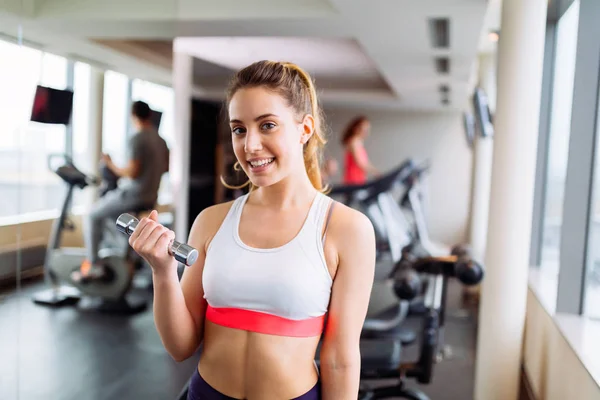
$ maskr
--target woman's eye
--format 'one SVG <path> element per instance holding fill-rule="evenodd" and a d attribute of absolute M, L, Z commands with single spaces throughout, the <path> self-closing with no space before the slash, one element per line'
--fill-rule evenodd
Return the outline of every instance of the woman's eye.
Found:
<path fill-rule="evenodd" d="M 238 127 L 232 129 L 232 133 L 236 135 L 239 135 L 245 132 L 244 128 Z"/>
<path fill-rule="evenodd" d="M 262 125 L 262 129 L 269 130 L 274 128 L 276 124 L 268 122 Z"/>

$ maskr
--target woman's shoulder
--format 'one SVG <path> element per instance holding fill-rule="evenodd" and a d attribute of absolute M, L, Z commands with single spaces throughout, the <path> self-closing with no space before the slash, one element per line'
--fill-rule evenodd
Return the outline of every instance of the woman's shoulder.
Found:
<path fill-rule="evenodd" d="M 206 223 L 219 223 L 223 221 L 237 200 L 233 200 L 221 203 L 210 206 L 201 211 L 197 218 L 201 219 Z"/>
<path fill-rule="evenodd" d="M 342 242 L 345 240 L 366 240 L 370 242 L 372 237 L 374 245 L 375 231 L 372 222 L 366 215 L 361 212 L 331 198 L 332 204 L 331 215 L 327 230 L 328 238 L 332 238 L 336 242 Z"/>
<path fill-rule="evenodd" d="M 208 207 L 201 211 L 196 217 L 190 231 L 190 235 L 199 238 L 204 242 L 209 242 L 214 237 L 232 208 L 236 201 L 236 200 L 226 202 L 217 204 Z"/>
<path fill-rule="evenodd" d="M 375 230 L 370 220 L 365 214 L 342 203 L 335 202 L 331 211 L 330 221 L 327 230 L 327 236 L 325 244 L 328 248 L 326 253 L 331 254 L 335 254 L 335 261 L 337 266 L 335 275 L 338 276 L 338 272 L 342 270 L 355 271 L 351 273 L 368 274 L 363 276 L 367 279 L 374 271 L 376 255 L 376 249 Z"/>

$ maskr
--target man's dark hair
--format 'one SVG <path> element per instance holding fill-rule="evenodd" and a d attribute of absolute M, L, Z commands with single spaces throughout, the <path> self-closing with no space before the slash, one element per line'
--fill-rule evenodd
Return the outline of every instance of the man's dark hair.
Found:
<path fill-rule="evenodd" d="M 146 103 L 142 101 L 135 101 L 132 105 L 132 109 L 131 111 L 133 116 L 137 117 L 138 119 L 142 121 L 146 121 L 150 119 L 151 114 L 151 110 L 147 103 Z"/>

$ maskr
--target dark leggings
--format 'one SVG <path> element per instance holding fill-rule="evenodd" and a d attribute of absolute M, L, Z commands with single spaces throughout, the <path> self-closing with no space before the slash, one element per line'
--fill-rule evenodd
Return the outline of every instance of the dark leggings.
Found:
<path fill-rule="evenodd" d="M 236 400 L 235 398 L 227 396 L 219 392 L 208 384 L 200 375 L 197 369 L 192 377 L 188 389 L 187 400 Z M 315 386 L 306 393 L 292 400 L 321 400 L 320 387 L 320 381 Z"/>

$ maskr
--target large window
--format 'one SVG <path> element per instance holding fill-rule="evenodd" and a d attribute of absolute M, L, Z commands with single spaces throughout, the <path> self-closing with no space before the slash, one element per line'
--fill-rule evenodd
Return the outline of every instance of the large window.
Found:
<path fill-rule="evenodd" d="M 66 192 L 66 184 L 48 167 L 48 156 L 52 153 L 71 153 L 75 164 L 82 172 L 93 174 L 96 168 L 91 152 L 96 148 L 91 130 L 95 128 L 90 118 L 93 112 L 91 94 L 92 73 L 90 65 L 79 62 L 70 62 L 63 57 L 6 41 L 0 41 L 0 60 L 11 60 L 11 62 L 0 62 L 0 149 L 0 217 L 5 222 L 13 221 L 12 217 L 27 215 L 25 219 L 46 218 L 40 212 L 55 211 L 61 208 Z M 124 166 L 127 161 L 127 139 L 133 132 L 128 132 L 130 113 L 130 101 L 139 99 L 147 102 L 153 109 L 162 113 L 159 132 L 171 149 L 173 145 L 173 89 L 142 80 L 131 81 L 129 77 L 113 71 L 106 71 L 102 109 L 102 151 L 109 154 L 117 165 Z M 36 123 L 29 120 L 35 91 L 38 84 L 57 89 L 71 88 L 74 92 L 71 126 Z M 72 205 L 78 208 L 90 206 L 92 199 L 92 190 L 75 190 Z M 159 203 L 164 204 L 171 202 L 168 174 L 164 175 L 159 195 Z"/>
<path fill-rule="evenodd" d="M 584 291 L 584 313 L 590 317 L 600 319 L 600 109 L 597 110 L 597 126 L 596 139 L 594 177 L 592 200 L 590 211 L 589 229 L 588 250 L 588 255 L 586 269 L 586 275 Z M 597 102 L 600 104 L 600 97 Z"/>
<path fill-rule="evenodd" d="M 87 64 L 79 62 L 74 62 L 73 90 L 74 92 L 72 122 L 72 155 L 73 161 L 77 168 L 87 174 L 93 174 L 95 170 L 93 163 L 94 157 L 91 157 L 91 140 L 93 127 L 90 122 L 90 101 L 91 67 Z M 78 207 L 87 206 L 92 203 L 92 190 L 75 190 L 73 197 L 73 206 Z"/>
<path fill-rule="evenodd" d="M 110 155 L 115 164 L 122 167 L 125 166 L 127 154 L 126 143 L 127 145 L 127 119 L 129 118 L 128 101 L 128 77 L 122 74 L 112 71 L 105 72 L 104 88 L 103 115 L 102 151 Z"/>
<path fill-rule="evenodd" d="M 174 134 L 174 98 L 173 89 L 146 81 L 135 79 L 132 84 L 132 101 L 140 100 L 146 102 L 154 110 L 162 113 L 162 116 L 159 129 L 159 134 L 163 137 L 170 149 L 172 150 Z M 161 204 L 167 204 L 171 202 L 171 195 L 169 177 L 169 173 L 163 175 L 159 192 L 159 197 L 158 202 Z"/>
<path fill-rule="evenodd" d="M 600 318 L 600 161 L 596 155 L 596 161 L 594 180 L 594 187 L 593 200 L 590 212 L 588 250 L 588 254 L 584 294 L 585 292 L 584 303 L 584 313 L 593 318 Z M 600 156 L 600 140 L 597 139 L 596 154 Z M 597 133 L 597 137 L 600 136 L 600 126 Z M 598 114 L 600 118 L 600 109 Z"/>
<path fill-rule="evenodd" d="M 3 125 L 0 137 L 0 184 L 3 192 L 0 198 L 0 217 L 4 217 L 39 212 L 58 208 L 64 196 L 64 186 L 59 178 L 48 169 L 47 158 L 50 153 L 65 152 L 66 127 L 62 125 L 47 125 L 29 121 L 36 85 L 40 84 L 59 89 L 65 89 L 67 85 L 67 60 L 61 57 L 6 42 L 0 40 L 0 59 L 12 61 L 0 63 L 0 85 L 2 92 L 0 99 L 0 119 Z"/>
<path fill-rule="evenodd" d="M 22 132 L 25 130 L 36 81 L 38 80 L 41 60 L 41 52 L 19 46 L 5 41 L 0 41 L 0 60 L 12 60 L 12 62 L 0 62 L 0 118 L 2 122 L 0 138 L 0 193 L 0 217 L 12 216 L 20 213 L 22 209 L 20 205 L 20 195 L 21 165 L 22 165 L 20 149 Z"/>
<path fill-rule="evenodd" d="M 559 20 L 557 26 L 552 99 L 547 174 L 546 180 L 545 211 L 543 229 L 541 268 L 549 274 L 557 276 L 559 268 L 559 253 L 561 233 L 564 193 L 566 178 L 570 132 L 572 103 L 574 80 L 579 9 L 579 1 L 576 0 Z"/>

